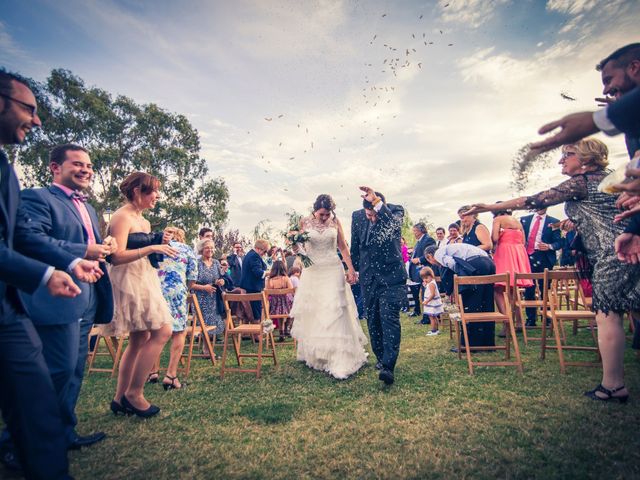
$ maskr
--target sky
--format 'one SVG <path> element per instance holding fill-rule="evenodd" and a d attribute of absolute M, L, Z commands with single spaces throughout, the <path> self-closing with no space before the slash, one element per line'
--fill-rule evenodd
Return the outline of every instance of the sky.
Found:
<path fill-rule="evenodd" d="M 285 226 L 285 211 L 309 212 L 317 194 L 330 193 L 337 203 L 336 211 L 348 232 L 351 212 L 361 207 L 358 186 L 367 185 L 385 194 L 388 202 L 404 205 L 413 220 L 426 217 L 436 226 L 448 226 L 460 205 L 509 199 L 518 194 L 510 185 L 512 160 L 520 147 L 539 138 L 536 132 L 541 125 L 571 112 L 597 109 L 595 100 L 603 88 L 595 64 L 618 47 L 639 41 L 640 2 L 636 0 L 441 0 L 437 1 L 333 0 L 220 0 L 148 1 L 82 0 L 48 1 L 0 0 L 0 65 L 43 82 L 53 68 L 67 68 L 90 85 L 185 115 L 200 134 L 203 158 L 207 160 L 211 175 L 224 178 L 230 192 L 228 226 L 249 235 L 259 221 L 267 219 L 279 231 Z M 531 194 L 561 182 L 556 152 L 548 166 L 538 168 L 523 193 Z M 623 137 L 599 137 L 610 147 L 610 164 L 618 166 L 626 160 Z M 481 214 L 481 221 L 490 226 L 490 214 Z M 549 211 L 564 219 L 560 206 Z"/>

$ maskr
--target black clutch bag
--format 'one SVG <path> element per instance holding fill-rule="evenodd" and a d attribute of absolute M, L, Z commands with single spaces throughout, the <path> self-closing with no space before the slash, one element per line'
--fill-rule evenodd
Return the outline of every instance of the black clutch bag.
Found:
<path fill-rule="evenodd" d="M 136 232 L 128 235 L 126 248 L 131 250 L 145 247 L 151 245 L 158 245 L 162 243 L 163 232 L 159 232 L 146 234 L 147 233 Z M 148 258 L 152 266 L 157 269 L 159 268 L 159 264 L 163 261 L 165 255 L 157 253 L 150 253 Z"/>

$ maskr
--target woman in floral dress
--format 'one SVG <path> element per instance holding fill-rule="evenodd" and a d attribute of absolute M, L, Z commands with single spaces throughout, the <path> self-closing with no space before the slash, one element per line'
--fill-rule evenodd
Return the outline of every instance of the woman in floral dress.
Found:
<path fill-rule="evenodd" d="M 182 384 L 177 377 L 177 369 L 185 344 L 187 320 L 187 298 L 189 290 L 197 278 L 197 261 L 194 251 L 185 243 L 185 232 L 181 229 L 168 227 L 165 231 L 169 232 L 174 239 L 168 244 L 178 252 L 175 257 L 165 257 L 158 271 L 158 275 L 161 281 L 162 293 L 169 306 L 173 318 L 172 331 L 172 338 L 169 364 L 162 383 L 165 390 L 182 388 Z M 158 357 L 148 381 L 152 383 L 158 382 L 159 374 L 160 358 Z"/>

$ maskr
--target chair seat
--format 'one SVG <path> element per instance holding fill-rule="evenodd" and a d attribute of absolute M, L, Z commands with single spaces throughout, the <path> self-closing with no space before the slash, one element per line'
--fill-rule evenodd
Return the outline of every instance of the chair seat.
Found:
<path fill-rule="evenodd" d="M 498 312 L 479 312 L 477 313 L 465 313 L 465 318 L 467 322 L 480 321 L 508 321 L 509 319 L 507 316 Z"/>
<path fill-rule="evenodd" d="M 260 324 L 242 324 L 229 329 L 229 333 L 252 334 L 258 334 L 262 333 L 262 328 Z"/>
<path fill-rule="evenodd" d="M 556 310 L 555 315 L 557 319 L 565 320 L 582 319 L 588 319 L 595 318 L 595 313 L 590 311 L 582 310 Z M 552 318 L 553 314 L 549 310 L 547 313 L 547 318 Z"/>
<path fill-rule="evenodd" d="M 529 307 L 543 307 L 543 303 L 545 303 L 541 300 L 519 300 L 521 301 L 516 301 L 515 304 L 516 306 Z"/>

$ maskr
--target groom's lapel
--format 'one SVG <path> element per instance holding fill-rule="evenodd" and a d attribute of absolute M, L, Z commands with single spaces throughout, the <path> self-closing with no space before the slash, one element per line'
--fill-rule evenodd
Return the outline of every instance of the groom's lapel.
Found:
<path fill-rule="evenodd" d="M 371 222 L 367 219 L 365 219 L 365 244 L 369 246 L 371 238 L 373 226 Z"/>

